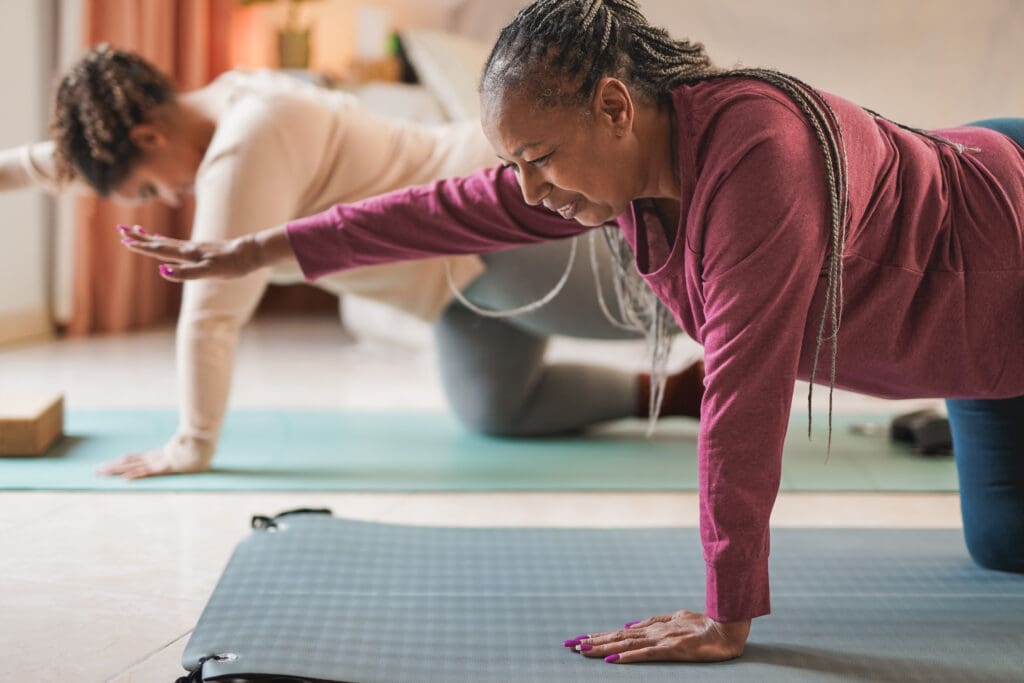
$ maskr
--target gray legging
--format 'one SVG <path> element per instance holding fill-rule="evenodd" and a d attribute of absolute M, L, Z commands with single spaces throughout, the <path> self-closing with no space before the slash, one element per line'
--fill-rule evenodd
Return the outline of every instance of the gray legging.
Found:
<path fill-rule="evenodd" d="M 637 375 L 601 367 L 576 364 L 546 364 L 544 358 L 549 336 L 558 335 L 592 339 L 635 339 L 639 337 L 614 326 L 605 319 L 597 299 L 587 237 L 580 238 L 575 265 L 565 287 L 555 299 L 540 309 L 514 318 L 483 318 L 455 301 L 443 312 L 435 327 L 442 380 L 452 411 L 468 428 L 488 434 L 510 436 L 532 436 L 572 432 L 596 423 L 635 415 L 638 401 Z M 515 308 L 543 297 L 564 273 L 572 240 L 561 240 L 484 255 L 486 271 L 463 291 L 467 299 L 479 307 L 502 310 Z M 610 256 L 603 237 L 597 234 L 599 270 L 606 301 L 614 315 L 619 312 L 613 288 Z"/>

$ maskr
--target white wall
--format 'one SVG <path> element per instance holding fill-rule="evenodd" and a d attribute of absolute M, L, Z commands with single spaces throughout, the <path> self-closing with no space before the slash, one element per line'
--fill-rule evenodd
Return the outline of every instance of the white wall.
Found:
<path fill-rule="evenodd" d="M 955 125 L 982 118 L 1024 115 L 1024 0 L 774 0 L 639 0 L 642 9 L 653 24 L 666 27 L 672 35 L 704 43 L 714 61 L 721 66 L 771 67 L 793 74 L 819 88 L 844 97 L 901 122 L 927 129 Z M 456 13 L 457 30 L 489 42 L 526 0 L 467 0 Z"/>
<path fill-rule="evenodd" d="M 45 196 L 36 190 L 0 194 L 0 333 L 0 343 L 46 334 L 50 329 L 48 294 L 49 248 L 52 211 Z M 48 99 L 50 84 L 50 56 L 53 44 L 52 7 L 50 0 L 0 0 L 0 78 L 4 91 L 4 103 L 0 110 L 0 147 L 12 147 L 45 137 L 48 117 Z"/>

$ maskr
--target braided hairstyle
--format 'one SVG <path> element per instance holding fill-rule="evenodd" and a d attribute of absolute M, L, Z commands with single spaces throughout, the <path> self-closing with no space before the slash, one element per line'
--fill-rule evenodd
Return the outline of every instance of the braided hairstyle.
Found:
<path fill-rule="evenodd" d="M 105 43 L 93 48 L 72 67 L 59 84 L 51 127 L 51 136 L 55 142 L 58 179 L 65 182 L 79 175 L 102 196 L 106 196 L 126 178 L 142 152 L 129 136 L 132 127 L 147 120 L 152 108 L 175 100 L 175 90 L 168 77 L 136 54 L 115 49 Z"/>
<path fill-rule="evenodd" d="M 825 305 L 818 326 L 817 341 L 808 396 L 808 437 L 811 430 L 811 404 L 814 380 L 822 345 L 829 342 L 832 357 L 829 385 L 829 445 L 831 440 L 832 395 L 835 383 L 837 344 L 841 318 L 843 280 L 842 255 L 844 251 L 848 206 L 847 165 L 842 132 L 834 112 L 818 92 L 795 77 L 768 69 L 719 69 L 713 65 L 702 44 L 673 39 L 665 30 L 649 24 L 634 0 L 538 0 L 521 10 L 502 31 L 484 69 L 481 82 L 481 96 L 494 99 L 507 92 L 527 92 L 532 89 L 539 106 L 580 106 L 590 101 L 600 80 L 608 75 L 621 79 L 637 96 L 660 106 L 671 106 L 671 91 L 680 85 L 719 78 L 741 78 L 761 80 L 781 90 L 799 107 L 814 132 L 822 152 L 831 212 Z M 655 297 L 637 275 L 632 263 L 633 255 L 620 231 L 607 226 L 604 231 L 616 260 L 615 270 L 629 296 L 619 302 L 633 307 L 646 323 L 649 341 L 653 336 L 656 350 L 652 362 L 652 387 L 658 382 L 657 391 L 652 391 L 652 408 L 663 392 L 667 354 L 656 352 L 663 343 L 656 338 L 667 333 L 664 308 L 649 301 Z"/>

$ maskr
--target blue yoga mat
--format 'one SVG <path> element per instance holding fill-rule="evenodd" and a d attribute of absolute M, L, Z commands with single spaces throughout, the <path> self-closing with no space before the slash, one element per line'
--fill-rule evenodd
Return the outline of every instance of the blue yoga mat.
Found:
<path fill-rule="evenodd" d="M 74 410 L 67 415 L 64 438 L 43 458 L 0 458 L 0 489 L 174 491 L 458 491 L 695 490 L 697 481 L 695 420 L 665 420 L 654 439 L 644 438 L 645 424 L 638 421 L 596 434 L 575 437 L 534 439 L 496 439 L 468 432 L 448 416 L 428 413 L 365 413 L 294 411 L 231 411 L 226 422 L 213 471 L 200 474 L 165 476 L 131 482 L 95 475 L 97 466 L 122 454 L 159 446 L 174 432 L 178 421 L 173 410 Z M 883 428 L 888 418 L 836 415 L 831 456 L 826 460 L 824 426 L 807 442 L 805 415 L 795 416 L 784 457 L 783 489 L 791 491 L 956 491 L 956 470 L 950 457 L 922 457 L 889 443 L 884 435 L 868 436 L 850 433 L 851 424 L 873 423 Z"/>
<path fill-rule="evenodd" d="M 1024 576 L 980 569 L 969 561 L 959 530 L 782 529 L 772 532 L 772 615 L 755 621 L 744 657 L 728 663 L 611 665 L 567 651 L 561 641 L 591 630 L 620 628 L 624 622 L 681 609 L 704 608 L 704 567 L 697 529 L 467 529 L 376 524 L 339 519 L 326 514 L 291 514 L 255 529 L 236 549 L 183 653 L 183 667 L 202 672 L 198 680 L 263 681 L 273 679 L 380 683 L 523 682 L 596 683 L 600 681 L 800 683 L 862 681 L 894 683 L 1018 683 L 1024 679 Z"/>

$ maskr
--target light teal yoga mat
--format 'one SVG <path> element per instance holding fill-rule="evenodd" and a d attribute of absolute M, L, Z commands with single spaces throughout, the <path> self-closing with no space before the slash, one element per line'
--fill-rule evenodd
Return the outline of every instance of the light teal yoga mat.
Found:
<path fill-rule="evenodd" d="M 459 491 L 694 490 L 696 486 L 696 421 L 666 420 L 654 439 L 643 438 L 644 423 L 637 422 L 593 436 L 553 439 L 496 439 L 468 433 L 447 415 L 419 413 L 351 413 L 292 411 L 231 411 L 211 473 L 150 478 L 133 482 L 94 475 L 97 466 L 124 453 L 161 445 L 176 428 L 176 414 L 170 410 L 138 411 L 98 410 L 69 412 L 65 426 L 66 437 L 43 458 L 0 458 L 0 489 L 77 490 L 246 491 Z M 871 422 L 883 427 L 889 418 L 836 415 L 831 455 L 826 463 L 824 427 L 811 443 L 807 443 L 805 415 L 794 415 L 786 450 L 782 488 L 791 491 L 956 491 L 956 476 L 951 457 L 921 457 L 889 444 L 884 435 L 866 436 L 851 433 L 850 425 Z"/>

